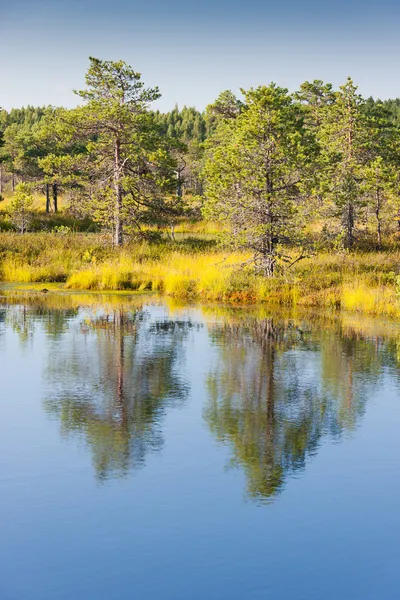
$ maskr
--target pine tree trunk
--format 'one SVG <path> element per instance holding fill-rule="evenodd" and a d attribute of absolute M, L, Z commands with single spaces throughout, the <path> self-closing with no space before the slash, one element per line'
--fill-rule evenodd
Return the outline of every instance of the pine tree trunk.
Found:
<path fill-rule="evenodd" d="M 275 251 L 275 246 L 273 238 L 271 234 L 267 234 L 264 239 L 261 245 L 258 262 L 259 264 L 258 269 L 261 273 L 263 275 L 267 277 L 271 277 L 274 275 L 276 262 Z"/>
<path fill-rule="evenodd" d="M 177 180 L 177 194 L 178 198 L 182 198 L 183 194 L 183 182 L 181 176 L 181 169 L 178 169 L 177 174 L 178 175 Z"/>
<path fill-rule="evenodd" d="M 121 246 L 123 242 L 122 221 L 121 215 L 122 211 L 123 198 L 122 187 L 120 182 L 121 170 L 120 172 L 121 160 L 120 144 L 119 140 L 116 140 L 115 149 L 114 176 L 115 198 L 115 205 L 114 228 L 114 246 Z"/>
<path fill-rule="evenodd" d="M 49 183 L 46 183 L 46 213 L 49 213 L 50 211 L 50 187 Z"/>
<path fill-rule="evenodd" d="M 58 211 L 58 185 L 57 183 L 53 183 L 52 188 L 53 198 L 53 202 L 54 212 L 57 213 Z"/>
<path fill-rule="evenodd" d="M 268 198 L 265 209 L 266 213 L 264 219 L 264 225 L 267 225 L 269 228 L 268 232 L 264 235 L 260 249 L 262 257 L 261 261 L 263 274 L 271 278 L 274 274 L 276 261 L 275 252 L 275 244 L 273 230 L 273 226 L 274 218 L 271 198 L 273 191 L 273 184 L 268 173 L 267 175 L 267 182 Z"/>
<path fill-rule="evenodd" d="M 378 221 L 377 230 L 377 234 L 378 248 L 380 249 L 382 246 L 382 242 L 381 225 L 381 221 L 379 217 Z"/>
<path fill-rule="evenodd" d="M 377 223 L 377 236 L 378 248 L 382 248 L 382 242 L 381 221 L 380 213 L 381 205 L 381 200 L 379 188 L 376 191 L 376 205 L 375 212 Z"/>
<path fill-rule="evenodd" d="M 273 277 L 275 269 L 275 258 L 271 255 L 266 255 L 262 257 L 261 266 L 262 273 L 267 277 Z"/>
<path fill-rule="evenodd" d="M 354 210 L 353 203 L 349 202 L 346 208 L 345 225 L 345 248 L 350 250 L 353 245 L 354 239 Z"/>

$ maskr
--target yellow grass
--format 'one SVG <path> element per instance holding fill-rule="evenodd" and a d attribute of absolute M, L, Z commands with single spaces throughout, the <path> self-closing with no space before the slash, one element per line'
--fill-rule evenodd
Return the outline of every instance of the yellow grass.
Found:
<path fill-rule="evenodd" d="M 285 306 L 323 307 L 334 309 L 343 308 L 354 313 L 400 317 L 399 296 L 400 281 L 397 275 L 400 263 L 400 253 L 364 253 L 344 254 L 322 253 L 299 262 L 290 269 L 272 278 L 257 276 L 250 269 L 239 268 L 250 256 L 243 253 L 230 254 L 221 250 L 204 250 L 202 246 L 167 243 L 157 245 L 131 244 L 122 249 L 113 249 L 98 234 L 74 234 L 63 236 L 47 233 L 20 236 L 8 233 L 0 235 L 0 277 L 5 282 L 65 282 L 65 288 L 72 290 L 116 291 L 132 290 L 158 292 L 175 298 L 244 304 L 267 303 Z"/>
<path fill-rule="evenodd" d="M 226 255 L 220 251 L 199 255 L 171 254 L 163 260 L 151 260 L 137 261 L 126 256 L 120 260 L 92 266 L 72 274 L 67 281 L 66 287 L 72 289 L 90 289 L 107 290 L 129 289 L 157 291 L 178 298 L 241 303 L 267 302 L 287 306 L 342 308 L 351 311 L 374 315 L 400 316 L 400 309 L 394 272 L 387 270 L 397 262 L 397 257 L 392 257 L 382 271 L 377 256 L 337 257 L 322 255 L 306 261 L 292 272 L 268 279 L 237 268 L 238 264 L 242 263 L 249 257 L 243 254 Z"/>
<path fill-rule="evenodd" d="M 34 193 L 34 197 L 33 210 L 36 212 L 45 212 L 46 208 L 46 198 L 44 194 Z M 13 192 L 3 192 L 2 197 L 4 198 L 0 204 L 0 209 L 5 210 L 7 209 L 14 195 Z M 57 203 L 59 211 L 63 211 L 67 203 L 65 199 L 62 195 L 59 195 Z M 50 198 L 51 210 L 53 210 L 53 199 L 51 195 Z"/>
<path fill-rule="evenodd" d="M 241 255 L 232 255 L 228 258 L 221 252 L 202 254 L 186 254 L 173 252 L 161 260 L 140 260 L 123 253 L 117 260 L 91 265 L 72 274 L 67 280 L 66 287 L 71 289 L 108 290 L 116 290 L 125 289 L 158 291 L 169 295 L 183 298 L 200 297 L 216 300 L 220 300 L 230 293 L 235 273 L 235 266 L 245 257 Z M 239 286 L 237 291 L 241 292 L 242 286 Z"/>

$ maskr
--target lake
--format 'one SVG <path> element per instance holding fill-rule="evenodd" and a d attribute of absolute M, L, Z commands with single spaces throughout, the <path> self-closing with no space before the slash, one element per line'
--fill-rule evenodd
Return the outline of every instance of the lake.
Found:
<path fill-rule="evenodd" d="M 286 312 L 265 308 L 232 308 L 217 306 L 184 306 L 157 297 L 50 293 L 25 295 L 21 292 L 1 297 L 0 310 L 1 417 L 0 422 L 0 600 L 80 600 L 151 599 L 178 600 L 327 599 L 382 600 L 397 599 L 400 526 L 400 324 L 371 320 L 360 316 Z"/>

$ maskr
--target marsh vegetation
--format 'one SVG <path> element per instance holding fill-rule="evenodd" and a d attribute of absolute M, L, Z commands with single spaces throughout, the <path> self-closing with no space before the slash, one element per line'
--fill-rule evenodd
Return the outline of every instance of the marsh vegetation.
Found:
<path fill-rule="evenodd" d="M 124 62 L 102 61 L 91 57 L 84 90 L 78 92 L 81 104 L 74 110 L 52 107 L 16 109 L 0 112 L 0 229 L 0 278 L 6 282 L 57 282 L 69 289 L 151 291 L 186 298 L 245 303 L 270 302 L 279 304 L 342 308 L 375 314 L 398 315 L 400 203 L 400 102 L 362 99 L 350 77 L 338 90 L 321 81 L 306 82 L 294 93 L 273 84 L 242 91 L 241 98 L 226 90 L 203 112 L 186 107 L 163 114 L 153 110 L 152 104 L 160 95 L 158 88 L 146 88 L 140 75 Z"/>

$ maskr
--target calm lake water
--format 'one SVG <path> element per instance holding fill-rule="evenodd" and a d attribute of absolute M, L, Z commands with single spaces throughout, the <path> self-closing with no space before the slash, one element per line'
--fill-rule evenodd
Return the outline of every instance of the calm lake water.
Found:
<path fill-rule="evenodd" d="M 0 600 L 88 600 L 151 599 L 178 600 L 327 599 L 386 600 L 399 598 L 400 493 L 400 326 L 357 317 L 275 313 L 267 308 L 246 310 L 204 306 L 184 307 L 152 298 L 85 295 L 41 294 L 3 298 L 0 304 L 0 364 L 1 386 L 0 454 Z"/>

